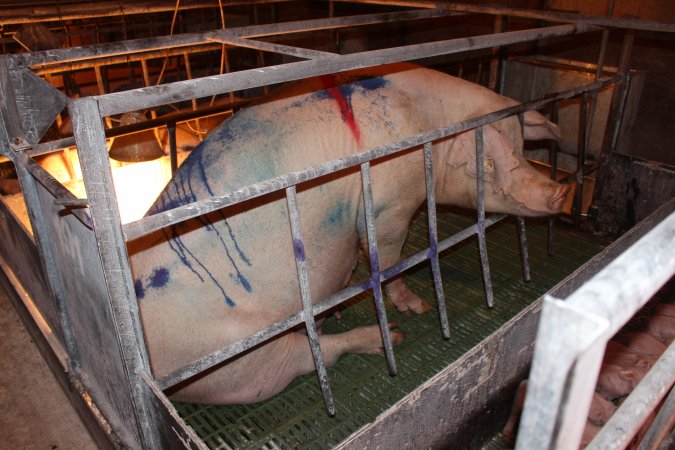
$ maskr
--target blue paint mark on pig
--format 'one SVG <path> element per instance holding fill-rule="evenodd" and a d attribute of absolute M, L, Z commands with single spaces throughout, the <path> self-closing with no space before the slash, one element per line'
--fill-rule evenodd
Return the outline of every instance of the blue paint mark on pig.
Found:
<path fill-rule="evenodd" d="M 149 279 L 149 283 L 148 287 L 156 288 L 160 288 L 165 286 L 169 282 L 170 278 L 170 273 L 167 269 L 163 267 L 159 267 L 154 270 Z"/>

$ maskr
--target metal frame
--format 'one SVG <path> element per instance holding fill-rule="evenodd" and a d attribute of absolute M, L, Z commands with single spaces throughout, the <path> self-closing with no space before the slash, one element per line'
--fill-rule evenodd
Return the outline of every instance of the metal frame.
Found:
<path fill-rule="evenodd" d="M 598 375 L 606 343 L 675 273 L 675 213 L 670 213 L 668 217 L 581 287 L 564 300 L 545 296 L 526 398 L 516 449 L 546 448 L 565 449 L 578 448 Z M 631 394 L 587 448 L 624 448 L 637 432 L 649 414 L 665 396 L 675 383 L 675 344 L 671 344 L 640 384 Z M 675 198 L 661 208 L 672 212 L 675 208 Z"/>
<path fill-rule="evenodd" d="M 329 413 L 335 413 L 315 332 L 314 316 L 368 289 L 373 289 L 390 371 L 395 374 L 396 367 L 382 303 L 380 284 L 421 262 L 430 259 L 438 300 L 443 298 L 438 261 L 439 252 L 474 234 L 478 236 L 488 304 L 493 305 L 484 233 L 486 228 L 502 219 L 501 215 L 486 217 L 482 200 L 482 126 L 506 117 L 594 91 L 604 86 L 621 81 L 623 74 L 608 78 L 599 78 L 591 84 L 415 136 L 397 142 L 272 179 L 121 226 L 107 156 L 103 119 L 110 115 L 291 80 L 388 63 L 463 52 L 599 30 L 596 24 L 675 32 L 675 26 L 626 20 L 589 18 L 573 15 L 500 8 L 424 2 L 381 2 L 369 3 L 398 4 L 427 8 L 411 12 L 294 22 L 124 42 L 3 57 L 9 70 L 20 71 L 79 61 L 92 57 L 127 58 L 133 54 L 197 44 L 228 44 L 281 53 L 307 59 L 297 62 L 73 100 L 69 105 L 88 198 L 86 202 L 95 234 L 115 323 L 119 350 L 125 365 L 140 442 L 144 447 L 157 448 L 165 439 L 153 425 L 158 413 L 153 405 L 160 389 L 164 390 L 300 323 L 305 322 Z M 282 189 L 286 192 L 291 219 L 297 268 L 303 294 L 303 310 L 240 341 L 204 357 L 158 380 L 152 379 L 140 322 L 126 248 L 127 241 L 172 224 Z M 389 268 L 379 268 L 371 199 L 369 193 L 369 164 L 373 160 L 419 146 L 424 148 L 427 189 L 433 185 L 431 161 L 432 141 L 476 128 L 479 201 L 477 224 L 439 242 L 435 225 L 435 201 L 432 188 L 428 193 L 431 246 Z M 301 233 L 297 219 L 295 185 L 357 165 L 361 166 L 371 262 L 371 277 L 314 304 L 309 296 Z M 330 29 L 396 20 L 409 20 L 455 14 L 459 12 L 509 15 L 572 23 L 358 53 L 349 55 L 339 55 L 256 41 L 251 38 L 311 30 Z M 0 144 L 2 153 L 21 167 L 31 165 L 25 153 L 30 148 L 18 140 L 17 127 L 12 127 Z M 37 240 L 44 256 L 44 271 L 58 270 L 56 261 L 49 257 L 49 244 Z M 440 301 L 442 336 L 449 336 L 447 316 Z M 77 351 L 69 351 L 73 376 L 77 376 Z M 64 193 L 57 194 L 65 205 L 80 204 Z M 21 177 L 24 190 L 31 186 L 30 177 Z M 40 224 L 38 211 L 30 216 L 33 224 Z M 527 259 L 525 239 L 521 239 L 524 263 Z M 50 285 L 58 293 L 59 282 L 49 279 Z M 65 313 L 62 319 L 66 330 L 70 320 Z M 519 219 L 519 234 L 524 237 L 524 227 Z M 602 51 L 598 66 L 599 75 L 603 57 Z M 527 265 L 523 264 L 524 276 L 528 276 Z"/>

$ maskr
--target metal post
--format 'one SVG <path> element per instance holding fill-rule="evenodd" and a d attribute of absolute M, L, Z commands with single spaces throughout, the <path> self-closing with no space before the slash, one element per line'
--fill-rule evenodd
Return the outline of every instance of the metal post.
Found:
<path fill-rule="evenodd" d="M 552 181 L 557 181 L 557 167 L 558 163 L 557 159 L 558 155 L 558 145 L 556 140 L 550 140 L 549 147 L 549 154 L 550 174 Z M 547 251 L 549 256 L 554 256 L 554 250 L 555 224 L 556 219 L 554 215 L 548 219 Z M 552 102 L 551 117 L 552 122 L 557 123 L 559 115 L 559 101 Z"/>
<path fill-rule="evenodd" d="M 167 124 L 170 152 L 170 159 L 171 171 L 172 177 L 176 172 L 178 167 L 177 160 L 177 153 L 176 130 L 176 122 L 171 121 Z"/>
<path fill-rule="evenodd" d="M 578 141 L 576 171 L 576 186 L 573 204 L 573 211 L 575 227 L 579 228 L 581 224 L 584 184 L 584 170 L 587 151 L 587 140 L 586 135 L 588 124 L 588 93 L 584 93 L 581 97 L 580 110 L 579 143 Z"/>
<path fill-rule="evenodd" d="M 435 189 L 435 185 L 433 172 L 432 151 L 432 142 L 424 143 L 424 158 L 426 182 L 428 218 L 429 228 L 429 257 L 431 264 L 436 298 L 441 326 L 442 336 L 446 339 L 450 339 L 450 333 L 446 306 L 440 267 L 439 258 L 436 208 Z"/>
<path fill-rule="evenodd" d="M 68 104 L 78 150 L 89 207 L 111 306 L 112 315 L 116 325 L 117 343 L 125 365 L 134 405 L 134 413 L 144 447 L 149 448 L 158 448 L 156 430 L 153 424 L 151 401 L 151 394 L 141 376 L 141 372 L 151 373 L 148 354 L 141 327 L 139 312 L 124 238 L 115 193 L 98 103 L 93 97 L 85 97 Z"/>
<path fill-rule="evenodd" d="M 371 279 L 371 287 L 373 291 L 374 301 L 379 324 L 383 340 L 383 344 L 385 355 L 387 361 L 389 373 L 395 375 L 397 371 L 386 311 L 384 305 L 381 286 L 381 278 L 374 213 L 374 205 L 370 172 L 370 163 L 365 161 L 361 166 L 362 185 L 368 245 L 368 254 L 370 263 Z"/>
<path fill-rule="evenodd" d="M 314 316 L 312 312 L 312 302 L 306 258 L 300 225 L 299 213 L 297 208 L 296 189 L 294 185 L 286 189 L 286 195 L 293 241 L 296 264 L 300 286 L 304 321 L 306 326 L 307 335 L 309 342 L 325 404 L 329 415 L 334 416 L 336 413 L 332 392 L 330 387 L 321 349 Z"/>
<path fill-rule="evenodd" d="M 476 151 L 477 193 L 477 233 L 481 266 L 482 270 L 487 302 L 489 307 L 494 307 L 494 299 L 491 281 L 486 240 L 485 231 L 485 215 L 484 192 L 484 156 L 483 133 L 483 127 L 475 128 Z"/>

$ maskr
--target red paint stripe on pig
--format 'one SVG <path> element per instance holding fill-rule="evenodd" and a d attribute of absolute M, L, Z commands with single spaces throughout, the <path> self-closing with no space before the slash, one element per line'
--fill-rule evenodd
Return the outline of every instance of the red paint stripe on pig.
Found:
<path fill-rule="evenodd" d="M 360 146 L 361 133 L 358 124 L 355 119 L 352 108 L 348 101 L 340 90 L 333 76 L 331 75 L 324 75 L 320 77 L 320 79 L 323 86 L 326 90 L 337 103 L 343 119 L 351 131 L 358 145 Z"/>

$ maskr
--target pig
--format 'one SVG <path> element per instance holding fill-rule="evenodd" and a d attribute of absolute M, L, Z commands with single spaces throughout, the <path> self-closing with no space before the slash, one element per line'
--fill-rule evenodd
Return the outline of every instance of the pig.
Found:
<path fill-rule="evenodd" d="M 675 317 L 664 315 L 657 315 L 659 314 L 648 317 L 645 324 L 646 332 L 653 337 L 666 344 L 670 344 L 675 337 Z"/>
<path fill-rule="evenodd" d="M 588 421 L 597 426 L 603 426 L 615 412 L 618 407 L 610 401 L 601 396 L 598 392 L 594 392 L 588 415 Z"/>
<path fill-rule="evenodd" d="M 658 357 L 665 351 L 666 347 L 663 343 L 656 338 L 645 332 L 631 332 L 622 334 L 614 338 L 614 340 L 626 346 L 637 353 L 642 353 L 654 357 Z"/>
<path fill-rule="evenodd" d="M 607 344 L 602 363 L 619 365 L 626 368 L 637 365 L 644 367 L 651 368 L 657 358 L 653 355 L 644 354 L 635 352 L 629 348 L 610 339 Z"/>
<path fill-rule="evenodd" d="M 579 448 L 584 450 L 591 442 L 600 431 L 601 427 L 596 425 L 589 421 L 587 421 L 585 426 L 583 432 Z"/>
<path fill-rule="evenodd" d="M 613 364 L 602 363 L 601 368 L 596 387 L 596 391 L 604 398 L 611 401 L 629 394 L 646 374 L 650 368 L 639 364 L 628 368 Z"/>
<path fill-rule="evenodd" d="M 345 287 L 356 264 L 360 247 L 368 249 L 359 170 L 354 168 L 299 186 L 297 194 L 303 243 L 291 240 L 287 207 L 283 191 L 172 226 L 128 243 L 138 303 L 153 372 L 159 378 L 194 360 L 299 311 L 301 299 L 294 254 L 308 266 L 311 300 L 317 302 Z M 270 96 L 242 110 L 214 129 L 184 162 L 147 214 L 153 214 L 352 154 L 516 104 L 511 100 L 480 86 L 432 70 L 408 64 L 395 64 L 288 83 Z M 542 176 L 522 157 L 523 138 L 559 139 L 559 129 L 536 111 L 525 114 L 522 126 L 517 116 L 485 126 L 486 210 L 526 216 L 540 216 L 558 213 L 569 189 Z M 176 400 L 200 403 L 251 403 L 274 396 L 296 377 L 315 369 L 306 336 L 300 330 L 283 334 L 171 391 Z M 372 183 L 380 268 L 397 263 L 413 215 L 426 198 L 422 153 L 418 150 L 372 162 Z M 476 172 L 474 131 L 434 142 L 435 189 L 438 203 L 469 207 L 476 207 Z M 383 344 L 377 324 L 337 334 L 319 334 L 325 363 L 330 366 L 345 352 L 381 353 Z M 431 307 L 408 289 L 401 278 L 384 287 L 390 301 L 401 311 L 425 312 Z M 404 339 L 401 330 L 391 332 L 395 345 Z"/>
<path fill-rule="evenodd" d="M 655 306 L 654 313 L 656 315 L 660 315 L 672 317 L 675 317 L 675 305 L 671 304 L 667 304 L 663 303 L 665 304 L 659 304 Z"/>

